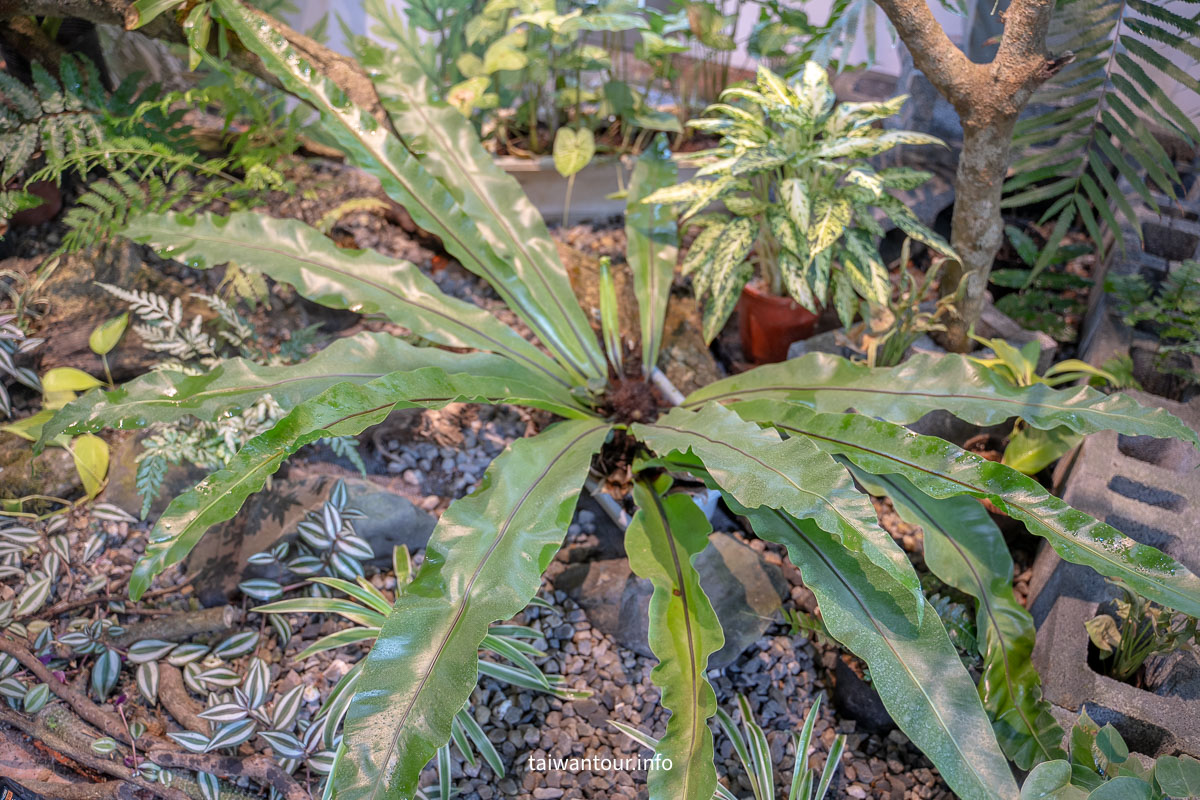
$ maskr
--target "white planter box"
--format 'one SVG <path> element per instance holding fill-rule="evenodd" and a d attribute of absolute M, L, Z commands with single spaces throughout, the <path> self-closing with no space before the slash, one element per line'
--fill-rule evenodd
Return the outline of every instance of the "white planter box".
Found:
<path fill-rule="evenodd" d="M 606 156 L 597 157 L 575 176 L 567 224 L 602 222 L 623 215 L 625 210 L 625 197 L 610 197 L 623 188 L 627 188 L 635 161 L 633 157 Z M 558 225 L 562 223 L 568 183 L 556 170 L 551 156 L 547 155 L 539 158 L 529 159 L 512 156 L 495 157 L 495 163 L 516 179 L 528 197 L 549 225 Z M 694 169 L 680 168 L 679 180 L 687 180 L 696 174 Z"/>

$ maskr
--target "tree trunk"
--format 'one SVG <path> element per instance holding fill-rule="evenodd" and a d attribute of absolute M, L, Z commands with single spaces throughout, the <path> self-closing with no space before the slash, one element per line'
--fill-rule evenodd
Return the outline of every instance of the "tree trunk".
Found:
<path fill-rule="evenodd" d="M 1003 240 L 1003 223 L 1000 206 L 1003 185 L 1009 164 L 1012 138 L 1016 117 L 1006 115 L 983 120 L 964 119 L 964 139 L 957 169 L 951 243 L 962 263 L 949 263 L 942 279 L 943 295 L 958 295 L 954 315 L 948 322 L 943 343 L 952 352 L 967 352 L 973 345 L 968 333 L 979 318 L 984 304 L 991 267 Z"/>
<path fill-rule="evenodd" d="M 942 340 L 948 349 L 964 353 L 972 344 L 967 334 L 982 312 L 992 262 L 1002 242 L 1003 226 L 999 204 L 1008 167 L 1015 122 L 1037 88 L 1070 61 L 1070 56 L 1054 59 L 1047 51 L 1046 38 L 1056 0 L 1011 0 L 998 17 L 1004 28 L 995 57 L 989 64 L 974 63 L 954 44 L 933 15 L 926 0 L 874 0 L 882 8 L 913 57 L 914 63 L 956 110 L 962 122 L 964 139 L 957 170 L 951 243 L 963 261 L 949 267 L 942 279 L 942 293 L 959 297 L 956 314 Z"/>

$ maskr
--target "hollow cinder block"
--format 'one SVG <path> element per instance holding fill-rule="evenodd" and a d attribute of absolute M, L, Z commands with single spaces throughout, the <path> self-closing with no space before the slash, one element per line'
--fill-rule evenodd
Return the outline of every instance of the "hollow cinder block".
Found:
<path fill-rule="evenodd" d="M 1084 623 L 1096 614 L 1098 603 L 1064 595 L 1059 598 L 1039 629 L 1033 660 L 1042 678 L 1044 697 L 1055 706 L 1056 718 L 1073 721 L 1082 710 L 1100 725 L 1112 723 L 1132 749 L 1146 756 L 1155 757 L 1183 752 L 1193 756 L 1200 754 L 1200 698 L 1150 692 L 1096 673 L 1088 663 L 1088 638 Z"/>
<path fill-rule="evenodd" d="M 1036 560 L 1030 586 L 1030 610 L 1038 626 L 1038 642 L 1033 656 L 1042 678 L 1046 698 L 1056 706 L 1075 713 L 1084 708 L 1098 723 L 1112 722 L 1136 751 L 1153 756 L 1181 751 L 1200 757 L 1200 692 L 1181 691 L 1193 682 L 1196 672 L 1188 661 L 1179 661 L 1158 695 L 1099 675 L 1088 665 L 1088 637 L 1083 624 L 1095 614 L 1098 606 L 1113 595 L 1110 586 L 1093 570 L 1063 561 L 1052 548 L 1044 545 Z M 1200 572 L 1200 452 L 1185 442 L 1123 435 L 1108 431 L 1090 435 L 1061 466 L 1055 478 L 1065 502 L 1115 527 L 1130 538 L 1163 550 L 1194 572 Z M 1168 409 L 1195 430 L 1200 430 L 1200 401 L 1183 404 L 1139 392 L 1129 392 L 1142 404 Z"/>
<path fill-rule="evenodd" d="M 1118 218 L 1126 244 L 1126 255 L 1134 255 L 1138 250 L 1167 261 L 1178 261 L 1200 258 L 1200 176 L 1189 175 L 1190 187 L 1171 198 L 1148 186 L 1150 196 L 1158 207 L 1153 209 L 1123 176 L 1116 184 L 1135 211 L 1137 219 L 1135 224 L 1119 213 Z M 1144 247 L 1138 248 L 1139 230 L 1144 241 Z M 1115 255 L 1120 256 L 1120 247 Z"/>
<path fill-rule="evenodd" d="M 1089 435 L 1060 469 L 1056 479 L 1064 501 L 1113 526 L 1135 540 L 1163 549 L 1194 572 L 1200 572 L 1200 469 L 1200 452 L 1185 441 L 1121 435 L 1110 430 Z M 1128 391 L 1129 395 L 1146 406 L 1163 408 L 1183 420 L 1192 430 L 1200 430 L 1200 402 L 1179 403 L 1142 392 Z M 1039 556 L 1031 591 L 1035 594 L 1054 577 L 1048 568 L 1059 569 L 1047 557 Z M 1102 581 L 1089 579 L 1075 591 L 1083 599 L 1098 601 L 1104 598 Z M 1040 608 L 1046 602 L 1039 593 L 1033 605 Z"/>

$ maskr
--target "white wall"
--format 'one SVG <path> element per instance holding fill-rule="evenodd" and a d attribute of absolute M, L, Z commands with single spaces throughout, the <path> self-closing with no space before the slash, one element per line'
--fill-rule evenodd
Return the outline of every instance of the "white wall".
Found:
<path fill-rule="evenodd" d="M 331 16 L 328 27 L 330 44 L 341 50 L 341 30 L 334 15 L 338 13 L 355 33 L 368 34 L 368 21 L 358 0 L 299 0 L 300 14 L 288 22 L 297 28 L 304 31 L 327 13 Z M 876 70 L 898 76 L 901 64 L 897 49 L 890 37 L 890 29 L 884 14 L 875 8 L 876 47 Z M 1200 98 L 1156 70 L 1148 69 L 1152 77 L 1156 78 L 1176 103 L 1194 119 L 1200 120 Z M 733 57 L 734 66 L 753 68 L 754 60 L 744 51 L 744 43 L 748 38 L 758 13 L 758 6 L 746 2 L 741 9 L 735 37 L 743 46 Z M 938 0 L 927 0 L 935 16 L 955 42 L 962 42 L 966 19 L 946 10 Z M 802 4 L 812 20 L 822 22 L 827 20 L 833 0 L 807 0 Z M 1195 6 L 1183 0 L 1168 0 L 1162 5 L 1175 12 L 1189 17 L 1195 14 Z M 866 36 L 859 35 L 850 53 L 850 63 L 865 61 L 867 53 Z M 1173 55 L 1179 66 L 1190 75 L 1200 77 L 1200 66 L 1195 59 Z M 391 0 L 393 6 L 404 8 L 404 0 Z M 1152 42 L 1156 50 L 1163 51 L 1163 45 Z"/>
<path fill-rule="evenodd" d="M 891 75 L 899 75 L 901 66 L 900 57 L 891 37 L 891 29 L 883 12 L 871 3 L 875 19 L 876 41 L 876 62 L 873 69 Z M 935 16 L 956 44 L 962 37 L 965 19 L 944 9 L 937 0 L 933 0 L 930 4 Z M 758 14 L 758 7 L 747 3 L 742 9 L 737 29 L 736 40 L 740 43 L 747 41 Z M 827 21 L 833 5 L 832 0 L 809 0 L 801 5 L 811 21 L 822 24 Z M 868 49 L 866 36 L 860 34 L 855 40 L 848 59 L 850 63 L 866 62 Z M 754 61 L 742 51 L 734 62 L 740 66 L 754 67 Z M 860 31 L 865 31 L 866 17 L 865 13 L 860 21 Z"/>

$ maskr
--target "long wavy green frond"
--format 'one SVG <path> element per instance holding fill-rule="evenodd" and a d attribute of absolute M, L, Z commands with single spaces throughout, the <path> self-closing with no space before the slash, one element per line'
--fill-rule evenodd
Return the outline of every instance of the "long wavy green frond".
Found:
<path fill-rule="evenodd" d="M 827 451 L 847 456 L 857 467 L 875 474 L 900 474 L 926 494 L 939 499 L 963 494 L 989 499 L 1002 511 L 1023 522 L 1030 532 L 1046 538 L 1064 560 L 1089 567 L 1106 576 L 1122 578 L 1147 598 L 1191 615 L 1200 615 L 1200 579 L 1181 564 L 1155 548 L 1138 543 L 1116 529 L 1072 507 L 1045 490 L 1037 481 L 1000 463 L 989 461 L 936 437 L 918 435 L 900 426 L 856 414 L 821 414 L 797 405 L 756 401 L 738 406 L 739 412 L 793 435 L 803 436 Z"/>
<path fill-rule="evenodd" d="M 724 403 L 756 399 L 780 399 L 828 412 L 841 412 L 851 408 L 861 413 L 906 425 L 935 410 L 945 410 L 972 424 L 988 426 L 1017 416 L 1037 428 L 1049 430 L 1062 425 L 1083 434 L 1109 429 L 1126 434 L 1182 439 L 1200 448 L 1200 437 L 1166 410 L 1146 408 L 1122 393 L 1107 395 L 1086 386 L 1057 390 L 1041 384 L 1025 388 L 1013 386 L 994 373 L 959 355 L 935 356 L 920 354 L 893 368 L 871 368 L 830 354 L 815 353 L 777 364 L 764 366 L 713 383 L 689 395 L 683 406 L 691 409 L 713 400 Z"/>
<path fill-rule="evenodd" d="M 1024 771 L 1041 762 L 1067 758 L 1062 746 L 1063 731 L 1052 714 L 1050 704 L 1042 698 L 1041 681 L 1032 660 L 1036 631 L 1033 618 L 1015 597 L 1012 584 L 1013 562 L 1002 534 L 982 504 L 967 495 L 934 500 L 899 475 L 872 476 L 861 470 L 853 470 L 856 480 L 874 494 L 889 496 L 900 518 L 923 529 L 925 563 L 940 580 L 976 599 L 976 624 L 979 655 L 983 658 L 983 672 L 978 687 L 983 704 L 993 721 L 993 728 L 1004 753 Z"/>
<path fill-rule="evenodd" d="M 693 561 L 707 545 L 711 525 L 689 494 L 660 495 L 671 483 L 665 476 L 660 486 L 641 481 L 634 484 L 634 497 L 639 509 L 625 533 L 625 545 L 632 571 L 654 584 L 649 606 L 649 646 L 659 662 L 650 675 L 661 691 L 661 704 L 671 712 L 665 733 L 655 748 L 656 755 L 671 761 L 672 769 L 651 768 L 647 776 L 649 796 L 653 800 L 710 800 L 716 787 L 713 737 L 706 721 L 716 712 L 716 696 L 705 675 L 709 657 L 723 646 L 724 638 L 720 623 L 701 585 Z"/>
<path fill-rule="evenodd" d="M 345 743 L 333 771 L 333 796 L 339 800 L 412 798 L 422 768 L 451 734 L 452 718 L 471 693 L 477 681 L 477 649 L 492 622 L 509 618 L 525 607 L 538 589 L 541 574 L 561 544 L 592 458 L 607 436 L 608 426 L 586 421 L 565 421 L 532 438 L 519 440 L 493 462 L 478 490 L 450 505 L 435 528 L 419 573 L 400 596 L 368 658 L 345 721 Z"/>
<path fill-rule="evenodd" d="M 145 553 L 135 567 L 130 580 L 130 596 L 136 601 L 147 588 L 155 575 L 184 558 L 209 528 L 233 517 L 249 495 L 260 490 L 269 476 L 276 472 L 286 457 L 305 445 L 324 437 L 354 435 L 383 420 L 396 407 L 441 407 L 452 402 L 496 402 L 513 400 L 523 392 L 519 383 L 509 379 L 450 373 L 440 367 L 425 367 L 415 370 L 392 373 L 360 385 L 341 383 L 296 406 L 272 428 L 246 443 L 226 467 L 208 476 L 197 486 L 173 500 L 155 525 Z"/>
<path fill-rule="evenodd" d="M 262 366 L 241 357 L 224 361 L 205 374 L 192 376 L 170 371 L 152 371 L 109 391 L 94 389 L 63 408 L 43 427 L 42 443 L 62 433 L 77 435 L 109 428 L 136 429 L 158 422 L 173 422 L 190 416 L 209 421 L 234 408 L 244 407 L 267 393 L 286 411 L 340 382 L 365 383 L 395 371 L 434 366 L 451 373 L 463 373 L 504 380 L 520 390 L 522 404 L 542 408 L 569 418 L 587 414 L 561 385 L 510 360 L 486 353 L 461 354 L 434 348 L 417 348 L 387 333 L 364 333 L 336 341 L 303 363 L 284 366 Z"/>
<path fill-rule="evenodd" d="M 660 135 L 653 140 L 639 159 L 632 175 L 627 204 L 625 228 L 627 244 L 627 260 L 633 275 L 635 293 L 638 299 L 641 328 L 643 373 L 648 375 L 656 366 L 662 342 L 663 328 L 678 251 L 678 233 L 674 206 L 644 202 L 646 197 L 661 188 L 676 184 L 677 168 L 670 156 L 665 137 Z"/>
<path fill-rule="evenodd" d="M 420 67 L 395 50 L 382 77 L 376 81 L 392 121 L 407 148 L 450 193 L 502 261 L 511 263 L 519 281 L 531 288 L 533 301 L 537 302 L 577 364 L 588 368 L 588 374 L 594 377 L 606 375 L 603 357 L 587 319 L 577 302 L 556 247 L 538 210 L 525 194 L 516 180 L 496 164 L 490 154 L 484 149 L 472 123 L 457 110 L 444 103 L 430 100 L 430 86 Z"/>
<path fill-rule="evenodd" d="M 373 251 L 342 249 L 318 230 L 297 220 L 279 219 L 255 212 L 235 212 L 226 218 L 208 213 L 192 217 L 172 212 L 135 217 L 122 232 L 124 236 L 149 245 L 165 257 L 176 258 L 202 270 L 231 262 L 252 268 L 293 287 L 306 298 L 324 306 L 364 313 L 381 313 L 389 319 L 438 344 L 500 353 L 566 384 L 567 376 L 559 365 L 483 308 L 443 294 L 436 284 L 411 263 L 387 257 Z"/>
<path fill-rule="evenodd" d="M 822 529 L 832 534 L 844 547 L 864 555 L 910 592 L 907 608 L 917 615 L 923 607 L 918 579 L 908 559 L 879 524 L 869 499 L 855 488 L 845 468 L 803 438 L 781 439 L 775 432 L 746 421 L 730 410 L 714 403 L 695 412 L 677 408 L 652 424 L 632 425 L 634 434 L 661 455 L 692 452 L 702 463 L 718 486 L 748 508 L 777 508 L 800 518 L 811 518 Z"/>
<path fill-rule="evenodd" d="M 868 664 L 874 685 L 890 715 L 910 739 L 929 757 L 954 792 L 964 800 L 1015 800 L 1018 791 L 972 681 L 936 613 L 927 607 L 918 626 L 901 609 L 908 601 L 908 591 L 858 553 L 849 551 L 811 521 L 793 518 L 780 511 L 764 509 L 741 509 L 759 537 L 786 546 L 791 560 L 800 568 L 805 585 L 814 592 L 828 632 Z"/>
<path fill-rule="evenodd" d="M 438 237 L 446 248 L 463 266 L 487 280 L 515 313 L 525 321 L 565 367 L 592 376 L 596 369 L 587 360 L 582 363 L 573 355 L 583 345 L 570 327 L 561 326 L 556 315 L 550 315 L 539 300 L 543 287 L 524 281 L 516 266 L 498 256 L 449 188 L 443 184 L 421 164 L 420 158 L 365 110 L 352 103 L 338 87 L 327 79 L 282 37 L 260 13 L 243 5 L 239 0 L 215 0 L 225 22 L 252 53 L 258 55 L 289 92 L 308 101 L 319 111 L 329 133 L 354 164 L 378 178 L 387 194 L 406 208 L 418 226 Z"/>

